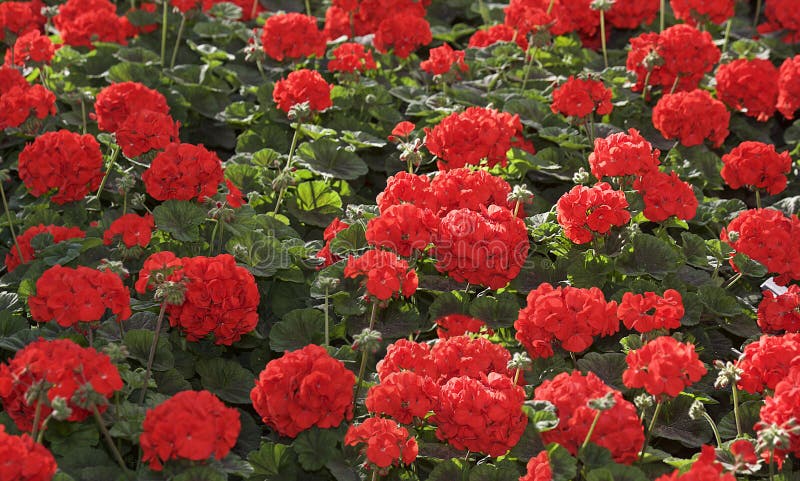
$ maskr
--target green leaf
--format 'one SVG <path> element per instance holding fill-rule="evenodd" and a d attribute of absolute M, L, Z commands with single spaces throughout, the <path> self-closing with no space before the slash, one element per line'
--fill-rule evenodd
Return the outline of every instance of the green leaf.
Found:
<path fill-rule="evenodd" d="M 146 365 L 154 338 L 154 334 L 151 330 L 137 329 L 126 331 L 123 342 L 128 349 L 129 353 L 129 357 L 138 361 L 143 365 Z M 164 335 L 159 336 L 152 368 L 155 371 L 165 371 L 174 367 L 174 357 L 171 351 L 169 341 Z"/>
<path fill-rule="evenodd" d="M 744 276 L 760 278 L 766 276 L 768 272 L 767 268 L 760 263 L 752 259 L 746 255 L 738 251 L 734 256 L 732 260 L 739 270 Z"/>
<path fill-rule="evenodd" d="M 518 481 L 520 478 L 520 473 L 512 461 L 500 461 L 497 465 L 485 464 L 481 464 L 476 466 L 470 470 L 468 480 L 471 481 Z"/>
<path fill-rule="evenodd" d="M 247 230 L 230 239 L 226 244 L 227 251 L 234 253 L 237 260 L 243 264 L 256 277 L 269 277 L 275 275 L 279 270 L 289 268 L 291 264 L 291 256 L 284 245 L 276 238 L 271 235 L 259 231 Z"/>
<path fill-rule="evenodd" d="M 250 478 L 251 481 L 293 481 L 297 479 L 298 473 L 297 457 L 295 452 L 287 445 L 268 442 L 263 443 L 258 451 L 250 453 L 248 459 L 254 470 L 254 474 Z"/>
<path fill-rule="evenodd" d="M 206 210 L 197 204 L 189 201 L 168 200 L 153 209 L 153 214 L 157 229 L 170 233 L 176 240 L 193 242 L 199 240 L 199 227 L 206 219 Z"/>
<path fill-rule="evenodd" d="M 442 462 L 436 465 L 429 475 L 426 481 L 444 481 L 461 480 L 464 469 L 463 466 L 463 461 L 459 459 L 454 458 L 447 461 Z"/>
<path fill-rule="evenodd" d="M 270 348 L 277 352 L 292 351 L 300 349 L 309 344 L 321 344 L 324 340 L 324 313 L 319 310 L 310 308 L 294 310 L 286 314 L 281 321 L 272 326 L 270 333 Z"/>
<path fill-rule="evenodd" d="M 579 450 L 577 458 L 582 461 L 587 468 L 593 468 L 602 467 L 607 465 L 613 463 L 612 455 L 609 449 L 590 442 Z"/>
<path fill-rule="evenodd" d="M 109 431 L 112 437 L 125 439 L 134 443 L 137 443 L 142 432 L 142 424 L 145 418 L 146 408 L 128 401 L 124 401 L 118 405 L 112 404 L 111 409 L 113 413 L 115 421 Z"/>
<path fill-rule="evenodd" d="M 327 137 L 301 144 L 297 150 L 297 155 L 299 159 L 299 164 L 318 174 L 332 177 L 337 179 L 352 180 L 364 175 L 369 171 L 365 162 L 351 150 L 341 146 L 335 141 Z"/>
<path fill-rule="evenodd" d="M 450 314 L 467 314 L 469 306 L 469 301 L 462 291 L 452 291 L 439 294 L 428 309 L 430 316 L 430 320 L 432 321 Z"/>
<path fill-rule="evenodd" d="M 470 315 L 487 323 L 488 326 L 493 329 L 512 326 L 518 317 L 520 307 L 515 295 L 506 292 L 500 294 L 495 298 L 487 296 L 480 297 L 471 302 L 469 306 L 469 313 Z"/>
<path fill-rule="evenodd" d="M 577 459 L 570 454 L 563 446 L 554 443 L 548 446 L 548 454 L 552 475 L 552 481 L 570 481 L 576 478 L 577 472 Z"/>
<path fill-rule="evenodd" d="M 534 399 L 527 401 L 523 404 L 523 411 L 528 417 L 533 427 L 539 432 L 545 432 L 556 428 L 559 424 L 559 420 L 556 408 L 553 404 L 548 401 Z"/>
<path fill-rule="evenodd" d="M 648 477 L 639 469 L 635 467 L 618 464 L 610 464 L 601 468 L 595 469 L 588 473 L 586 479 L 588 481 L 648 481 Z"/>
<path fill-rule="evenodd" d="M 216 469 L 209 466 L 195 466 L 189 468 L 173 478 L 174 481 L 227 481 L 227 477 L 226 474 Z"/>
<path fill-rule="evenodd" d="M 627 391 L 627 387 L 622 382 L 622 374 L 628 367 L 626 361 L 626 355 L 619 353 L 607 353 L 589 352 L 578 360 L 578 367 L 583 372 L 591 372 L 598 376 L 605 383 L 614 388 L 623 392 Z"/>
<path fill-rule="evenodd" d="M 686 232 L 682 232 L 681 237 L 683 244 L 683 254 L 686 259 L 688 264 L 694 266 L 702 268 L 707 267 L 709 264 L 706 251 L 706 245 L 704 239 L 697 235 Z"/>
<path fill-rule="evenodd" d="M 173 395 L 181 391 L 193 389 L 191 385 L 177 369 L 170 369 L 165 371 L 155 373 L 154 375 L 158 388 L 158 392 L 167 395 Z"/>
<path fill-rule="evenodd" d="M 760 421 L 760 410 L 762 405 L 762 401 L 747 401 L 739 405 L 740 420 L 743 434 L 747 435 L 749 434 L 752 438 L 756 437 L 754 427 L 756 423 Z M 721 438 L 724 440 L 737 438 L 737 431 L 734 413 L 731 411 L 726 414 L 719 422 L 717 427 Z"/>
<path fill-rule="evenodd" d="M 662 281 L 668 274 L 676 272 L 681 260 L 679 255 L 669 243 L 654 236 L 646 234 L 640 234 L 633 238 L 632 248 L 620 255 L 616 263 L 617 271 L 627 275 L 649 275 Z"/>
<path fill-rule="evenodd" d="M 350 254 L 356 253 L 368 247 L 365 235 L 365 226 L 360 222 L 352 225 L 337 234 L 335 238 L 331 240 L 330 250 L 334 254 L 340 257 L 345 257 Z"/>
<path fill-rule="evenodd" d="M 317 471 L 323 468 L 326 463 L 342 455 L 337 448 L 340 441 L 340 437 L 335 431 L 327 429 L 321 429 L 313 427 L 300 433 L 292 444 L 293 449 L 297 454 L 299 463 L 307 471 Z"/>
<path fill-rule="evenodd" d="M 711 312 L 717 315 L 727 317 L 734 316 L 742 312 L 742 306 L 740 306 L 735 296 L 731 295 L 723 288 L 711 284 L 707 284 L 700 287 L 698 291 L 700 302 Z"/>
<path fill-rule="evenodd" d="M 250 392 L 255 384 L 255 376 L 236 361 L 218 358 L 202 359 L 197 362 L 196 369 L 200 377 L 203 388 L 213 393 L 226 402 L 237 404 L 251 404 Z"/>
<path fill-rule="evenodd" d="M 294 196 L 294 201 L 288 203 L 289 211 L 299 219 L 304 222 L 321 227 L 326 227 L 334 217 L 340 214 L 343 203 L 339 194 L 329 185 L 323 181 L 307 181 L 298 184 Z"/>
<path fill-rule="evenodd" d="M 342 140 L 356 148 L 369 148 L 373 147 L 377 148 L 384 147 L 387 143 L 387 141 L 362 131 L 352 131 L 346 130 L 342 132 Z"/>
<path fill-rule="evenodd" d="M 706 420 L 701 417 L 694 420 L 690 418 L 688 413 L 693 400 L 691 396 L 681 394 L 677 398 L 667 401 L 660 414 L 654 430 L 654 436 L 674 440 L 689 448 L 697 448 L 710 441 L 712 432 Z M 651 417 L 650 411 L 647 417 Z"/>

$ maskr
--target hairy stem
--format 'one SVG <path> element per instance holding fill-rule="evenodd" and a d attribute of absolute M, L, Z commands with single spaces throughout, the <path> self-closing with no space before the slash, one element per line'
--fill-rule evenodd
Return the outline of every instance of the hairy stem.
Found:
<path fill-rule="evenodd" d="M 177 35 L 172 54 L 169 68 L 173 69 L 175 65 L 180 44 L 185 27 L 186 19 L 186 15 L 182 14 Z"/>
<path fill-rule="evenodd" d="M 139 404 L 143 404 L 148 388 L 152 367 L 156 353 L 159 336 L 165 313 L 167 304 L 166 300 L 162 300 L 160 311 L 157 320 L 153 339 L 146 366 L 146 371 L 143 388 L 139 395 L 137 403 Z"/>
<path fill-rule="evenodd" d="M 117 462 L 123 470 L 128 470 L 125 462 L 113 441 L 113 439 L 105 425 L 99 412 L 96 405 L 92 404 L 92 411 L 96 422 L 109 448 Z"/>

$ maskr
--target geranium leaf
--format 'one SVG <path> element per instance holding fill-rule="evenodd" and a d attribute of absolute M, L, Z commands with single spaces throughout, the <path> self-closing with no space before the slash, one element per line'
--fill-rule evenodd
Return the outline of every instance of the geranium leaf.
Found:
<path fill-rule="evenodd" d="M 266 442 L 261 445 L 259 450 L 249 454 L 248 460 L 255 471 L 250 478 L 251 481 L 293 481 L 297 479 L 298 471 L 297 456 L 290 446 L 271 442 Z"/>
<path fill-rule="evenodd" d="M 203 387 L 225 401 L 236 404 L 251 404 L 250 392 L 255 382 L 255 376 L 237 362 L 219 358 L 212 359 L 202 359 L 197 362 L 196 368 Z"/>
<path fill-rule="evenodd" d="M 314 141 L 301 144 L 297 150 L 297 155 L 299 159 L 299 163 L 317 174 L 330 176 L 338 179 L 353 180 L 368 173 L 369 169 L 362 159 L 352 151 L 329 138 L 325 137 Z"/>
<path fill-rule="evenodd" d="M 271 328 L 269 337 L 271 349 L 276 352 L 293 351 L 301 348 L 309 344 L 321 344 L 324 340 L 324 313 L 316 309 L 298 309 L 285 314 L 282 319 Z"/>
<path fill-rule="evenodd" d="M 129 352 L 129 357 L 138 361 L 143 365 L 147 363 L 154 336 L 153 332 L 149 330 L 139 329 L 126 331 L 123 341 Z M 153 371 L 165 371 L 174 367 L 174 357 L 171 351 L 168 339 L 163 335 L 159 337 L 152 367 Z"/>
<path fill-rule="evenodd" d="M 336 445 L 341 441 L 335 430 L 321 429 L 313 427 L 300 433 L 292 444 L 293 449 L 297 454 L 299 462 L 305 471 L 317 471 L 323 468 L 325 464 L 341 455 Z"/>
<path fill-rule="evenodd" d="M 153 216 L 158 229 L 170 233 L 176 240 L 193 242 L 199 240 L 199 227 L 205 220 L 207 211 L 195 203 L 187 201 L 168 200 L 157 206 L 153 211 Z"/>

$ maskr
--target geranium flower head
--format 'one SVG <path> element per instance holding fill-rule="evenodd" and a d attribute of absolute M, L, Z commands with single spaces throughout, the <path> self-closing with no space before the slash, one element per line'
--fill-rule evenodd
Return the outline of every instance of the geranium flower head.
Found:
<path fill-rule="evenodd" d="M 350 256 L 343 274 L 348 278 L 357 278 L 361 276 L 366 276 L 365 284 L 368 295 L 373 297 L 380 301 L 385 301 L 399 296 L 410 297 L 416 291 L 418 284 L 418 279 L 416 271 L 410 268 L 407 262 L 391 252 L 382 250 L 371 249 L 358 258 Z"/>
<path fill-rule="evenodd" d="M 671 397 L 677 397 L 683 389 L 698 381 L 708 371 L 700 360 L 692 344 L 682 343 L 669 336 L 660 336 L 636 350 L 631 350 L 626 357 L 628 367 L 623 373 L 623 383 L 630 388 L 643 388 L 651 395 L 658 397 L 665 395 Z"/>
<path fill-rule="evenodd" d="M 309 108 L 313 111 L 322 111 L 333 106 L 330 93 L 333 87 L 327 83 L 317 71 L 302 69 L 291 72 L 286 78 L 276 82 L 273 92 L 273 99 L 281 110 L 287 113 L 297 104 L 308 102 Z"/>
<path fill-rule="evenodd" d="M 345 435 L 344 445 L 354 446 L 365 443 L 364 451 L 369 466 L 381 470 L 402 464 L 409 465 L 416 459 L 418 452 L 417 441 L 406 429 L 390 419 L 374 417 L 370 417 L 358 425 L 351 425 Z"/>
<path fill-rule="evenodd" d="M 786 175 L 790 172 L 792 165 L 792 160 L 788 152 L 778 153 L 774 145 L 751 141 L 744 141 L 728 153 L 721 157 L 724 165 L 721 171 L 721 176 L 731 188 L 736 189 L 746 186 L 757 189 L 764 189 L 771 195 L 778 194 L 786 188 L 787 182 Z"/>
<path fill-rule="evenodd" d="M 281 62 L 285 59 L 298 59 L 314 55 L 319 58 L 324 57 L 326 46 L 326 40 L 322 31 L 318 29 L 316 18 L 298 13 L 285 13 L 270 16 L 265 22 L 261 38 L 261 44 L 267 56 Z"/>

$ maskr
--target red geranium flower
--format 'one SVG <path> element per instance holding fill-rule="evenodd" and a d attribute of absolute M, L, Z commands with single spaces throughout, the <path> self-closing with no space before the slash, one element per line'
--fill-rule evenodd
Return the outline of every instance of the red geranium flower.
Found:
<path fill-rule="evenodd" d="M 501 177 L 493 175 L 482 169 L 474 170 L 467 168 L 457 168 L 439 172 L 430 183 L 430 189 L 435 199 L 435 207 L 430 208 L 441 217 L 457 209 L 468 209 L 474 211 L 481 211 L 493 205 L 505 207 L 513 211 L 515 207 L 514 202 L 508 201 L 508 196 L 511 191 L 511 187 L 507 181 Z M 518 217 L 524 217 L 524 209 L 519 208 Z"/>
<path fill-rule="evenodd" d="M 30 30 L 17 38 L 14 44 L 14 58 L 13 65 L 24 66 L 27 62 L 35 63 L 50 64 L 55 52 L 55 47 L 49 37 L 40 33 L 39 30 Z M 6 51 L 5 60 L 6 65 L 11 65 L 11 49 Z"/>
<path fill-rule="evenodd" d="M 96 117 L 99 129 L 106 132 L 117 132 L 133 113 L 145 110 L 157 112 L 165 115 L 169 115 L 169 107 L 163 94 L 137 82 L 123 82 L 113 84 L 101 90 L 97 95 L 95 103 Z"/>
<path fill-rule="evenodd" d="M 450 72 L 455 67 L 462 72 L 467 72 L 469 68 L 465 62 L 465 52 L 454 50 L 446 43 L 441 46 L 430 50 L 428 60 L 420 62 L 420 68 L 432 75 L 442 75 Z"/>
<path fill-rule="evenodd" d="M 275 14 L 266 20 L 261 37 L 261 42 L 266 55 L 280 62 L 286 59 L 297 59 L 315 55 L 320 58 L 324 56 L 326 48 L 326 40 L 322 31 L 318 29 L 316 18 L 298 13 Z"/>
<path fill-rule="evenodd" d="M 59 7 L 58 14 L 52 19 L 66 45 L 88 47 L 93 49 L 93 42 L 98 41 L 116 43 L 127 46 L 127 38 L 136 35 L 136 30 L 125 17 L 121 17 L 116 14 L 116 6 L 108 0 L 69 0 Z"/>
<path fill-rule="evenodd" d="M 643 295 L 630 292 L 625 292 L 617 310 L 617 315 L 623 323 L 627 329 L 631 329 L 641 333 L 645 333 L 658 329 L 675 329 L 680 327 L 682 318 L 684 314 L 684 307 L 680 293 L 673 289 L 667 289 L 661 297 L 653 292 L 647 292 Z"/>
<path fill-rule="evenodd" d="M 790 333 L 778 336 L 762 335 L 758 341 L 748 344 L 737 364 L 741 377 L 738 383 L 739 388 L 751 393 L 759 393 L 766 389 L 774 390 L 779 382 L 785 378 L 793 367 L 800 364 L 800 334 Z"/>
<path fill-rule="evenodd" d="M 656 149 L 635 129 L 631 128 L 627 133 L 621 132 L 612 134 L 605 138 L 597 138 L 594 142 L 594 151 L 590 154 L 588 159 L 592 174 L 599 180 L 605 177 L 643 176 L 657 169 L 660 162 L 660 151 Z"/>
<path fill-rule="evenodd" d="M 398 425 L 395 421 L 383 418 L 372 417 L 367 419 L 360 425 L 351 425 L 344 437 L 344 445 L 355 446 L 363 443 L 367 445 L 363 450 L 366 456 L 368 467 L 384 470 L 392 466 L 397 466 L 401 464 L 409 465 L 416 459 L 418 452 L 417 440 L 403 427 Z"/>
<path fill-rule="evenodd" d="M 670 474 L 661 475 L 656 481 L 702 481 L 706 480 L 725 481 L 736 481 L 737 478 L 731 473 L 724 472 L 724 467 L 720 463 L 716 461 L 716 450 L 711 446 L 706 445 L 702 447 L 701 454 L 688 471 L 682 472 L 677 469 Z"/>
<path fill-rule="evenodd" d="M 161 271 L 165 276 L 164 280 L 168 281 L 177 282 L 183 278 L 183 274 L 181 270 L 183 267 L 183 259 L 176 258 L 175 254 L 169 251 L 163 251 L 152 254 L 144 261 L 142 269 L 140 270 L 138 279 L 135 284 L 135 289 L 138 293 L 143 294 L 148 290 L 152 290 L 153 286 L 150 281 L 154 272 Z"/>
<path fill-rule="evenodd" d="M 265 423 L 282 435 L 294 438 L 302 431 L 314 426 L 325 429 L 338 426 L 344 419 L 351 420 L 353 415 L 353 387 L 356 380 L 355 375 L 338 360 L 331 357 L 323 347 L 311 344 L 269 362 L 260 374 L 250 395 L 255 409 Z"/>
<path fill-rule="evenodd" d="M 111 245 L 113 240 L 116 236 L 121 236 L 122 243 L 128 248 L 138 246 L 144 248 L 149 244 L 155 226 L 154 217 L 149 213 L 142 216 L 135 214 L 126 214 L 113 221 L 107 230 L 103 233 L 103 243 L 106 245 Z"/>
<path fill-rule="evenodd" d="M 35 30 L 40 30 L 46 21 L 45 17 L 41 14 L 41 10 L 44 5 L 41 0 L 34 0 L 32 1 L 10 1 L 0 2 L 0 41 L 4 41 L 6 32 L 7 31 L 17 36 L 21 36 L 28 32 Z"/>
<path fill-rule="evenodd" d="M 19 127 L 33 114 L 40 120 L 56 112 L 54 94 L 41 85 L 29 85 L 20 71 L 8 65 L 0 66 L 0 131 L 9 127 Z"/>
<path fill-rule="evenodd" d="M 382 360 L 378 361 L 376 368 L 382 383 L 385 380 L 393 373 L 404 371 L 410 371 L 427 378 L 438 378 L 437 368 L 431 355 L 431 348 L 428 344 L 415 342 L 405 339 L 401 339 L 388 346 L 386 354 Z"/>
<path fill-rule="evenodd" d="M 377 195 L 376 201 L 381 213 L 391 206 L 405 203 L 409 203 L 421 208 L 428 208 L 432 210 L 437 206 L 436 200 L 430 186 L 431 182 L 429 177 L 422 175 L 417 175 L 406 172 L 398 172 L 396 175 L 390 176 L 387 180 L 386 186 L 382 192 Z"/>
<path fill-rule="evenodd" d="M 652 113 L 653 124 L 666 139 L 678 139 L 682 145 L 689 147 L 702 144 L 706 139 L 711 141 L 714 147 L 720 147 L 729 133 L 728 127 L 730 120 L 730 114 L 723 103 L 718 100 L 712 98 L 708 92 L 703 90 L 694 90 L 690 92 L 680 92 L 665 95 L 659 100 Z"/>
<path fill-rule="evenodd" d="M 27 433 L 20 436 L 11 435 L 5 432 L 5 426 L 0 425 L 0 459 L 5 460 L 0 466 L 0 479 L 11 481 L 50 481 L 56 473 L 57 467 L 54 457 L 43 445 L 35 442 Z"/>
<path fill-rule="evenodd" d="M 372 247 L 389 249 L 401 256 L 408 257 L 417 252 L 423 252 L 435 241 L 439 226 L 439 219 L 427 209 L 421 209 L 412 204 L 399 204 L 388 207 L 379 216 L 369 220 L 366 230 L 366 240 Z"/>
<path fill-rule="evenodd" d="M 734 110 L 743 111 L 748 117 L 753 117 L 762 122 L 767 120 L 773 116 L 776 110 L 778 95 L 778 86 L 776 80 L 779 75 L 779 71 L 769 60 L 759 59 L 738 59 L 720 66 L 716 75 L 716 81 L 717 95 L 719 99 Z"/>
<path fill-rule="evenodd" d="M 530 458 L 526 466 L 526 474 L 520 477 L 519 481 L 552 481 L 552 470 L 549 459 L 548 452 L 545 449 L 536 456 Z"/>
<path fill-rule="evenodd" d="M 328 62 L 328 70 L 332 72 L 346 72 L 350 73 L 358 71 L 363 72 L 369 70 L 375 70 L 377 66 L 372 56 L 372 52 L 366 49 L 362 44 L 349 42 L 342 44 L 332 51 L 333 59 Z"/>
<path fill-rule="evenodd" d="M 670 5 L 677 19 L 682 20 L 691 25 L 703 24 L 709 21 L 716 24 L 722 24 L 734 15 L 734 0 L 670 0 Z"/>
<path fill-rule="evenodd" d="M 518 32 L 514 27 L 504 24 L 500 24 L 489 27 L 487 30 L 478 30 L 471 36 L 468 43 L 468 47 L 473 48 L 484 48 L 499 42 L 516 42 L 521 49 L 527 51 L 528 47 L 528 43 L 525 35 Z"/>
<path fill-rule="evenodd" d="M 776 296 L 770 289 L 763 292 L 763 298 L 758 307 L 757 318 L 758 325 L 764 332 L 771 333 L 777 333 L 782 331 L 791 332 L 800 332 L 800 286 L 794 285 L 790 285 L 785 293 Z"/>
<path fill-rule="evenodd" d="M 607 20 L 611 26 L 620 29 L 637 29 L 642 23 L 649 24 L 653 21 L 660 8 L 660 4 L 659 0 L 616 0 L 609 11 L 605 14 Z"/>
<path fill-rule="evenodd" d="M 689 220 L 694 218 L 699 204 L 692 185 L 680 179 L 675 171 L 668 174 L 655 170 L 637 179 L 634 183 L 634 189 L 643 196 L 645 207 L 643 213 L 648 220 L 655 222 L 662 222 L 673 216 L 683 220 Z"/>
<path fill-rule="evenodd" d="M 694 345 L 680 342 L 669 336 L 660 336 L 636 350 L 631 350 L 626 357 L 627 369 L 623 372 L 622 383 L 631 388 L 643 388 L 650 394 L 657 397 L 664 395 L 671 397 L 677 397 L 683 389 L 698 381 L 707 371 L 695 350 Z"/>
<path fill-rule="evenodd" d="M 40 225 L 31 227 L 17 237 L 17 242 L 19 246 L 19 251 L 16 246 L 11 247 L 5 259 L 5 262 L 8 272 L 12 272 L 21 264 L 30 262 L 36 258 L 35 251 L 31 245 L 31 241 L 37 236 L 41 234 L 49 234 L 52 238 L 52 243 L 55 244 L 69 239 L 78 238 L 83 238 L 87 235 L 79 227 L 65 227 L 53 225 Z M 20 249 L 23 257 L 23 259 L 20 258 Z"/>
<path fill-rule="evenodd" d="M 398 137 L 403 139 L 408 137 L 412 133 L 416 127 L 414 123 L 406 121 L 402 121 L 396 124 L 387 140 L 392 142 L 396 142 Z"/>
<path fill-rule="evenodd" d="M 513 372 L 508 369 L 508 363 L 511 359 L 511 355 L 508 350 L 499 344 L 495 344 L 484 337 L 478 337 L 474 338 L 467 335 L 463 335 L 438 340 L 431 350 L 431 356 L 438 376 L 437 380 L 440 385 L 453 378 L 464 376 L 477 379 L 492 373 L 497 373 L 512 378 Z"/>
<path fill-rule="evenodd" d="M 418 279 L 416 271 L 410 268 L 407 262 L 392 252 L 372 249 L 357 258 L 350 256 L 344 271 L 345 278 L 356 278 L 360 276 L 366 276 L 365 282 L 367 294 L 373 296 L 382 302 L 399 296 L 410 297 L 416 291 L 418 284 Z"/>
<path fill-rule="evenodd" d="M 508 6 L 504 10 L 504 25 L 516 32 L 516 37 L 525 39 L 525 50 L 527 50 L 527 37 L 531 31 L 535 31 L 550 25 L 555 19 L 547 12 L 550 4 L 549 0 L 511 0 Z"/>
<path fill-rule="evenodd" d="M 218 192 L 218 187 L 224 178 L 221 162 L 217 154 L 206 149 L 201 145 L 196 145 L 180 143 L 172 143 L 154 158 L 150 166 L 142 175 L 147 193 L 159 201 L 170 200 L 182 200 L 186 201 L 194 199 L 200 200 L 214 195 Z"/>
<path fill-rule="evenodd" d="M 724 165 L 721 171 L 721 176 L 731 188 L 737 189 L 743 186 L 759 189 L 766 189 L 770 195 L 778 194 L 786 188 L 787 182 L 786 176 L 791 170 L 792 160 L 788 152 L 777 153 L 774 145 L 757 142 L 746 141 L 737 146 L 729 153 L 722 156 Z"/>
<path fill-rule="evenodd" d="M 438 396 L 439 386 L 430 378 L 411 371 L 398 371 L 389 374 L 382 378 L 381 382 L 369 389 L 365 402 L 366 407 L 370 413 L 386 415 L 403 424 L 411 424 L 415 418 L 422 419 L 434 408 Z"/>
<path fill-rule="evenodd" d="M 330 92 L 334 86 L 328 84 L 317 71 L 302 69 L 290 73 L 286 78 L 276 82 L 273 93 L 273 100 L 278 104 L 278 108 L 288 113 L 292 106 L 308 101 L 311 111 L 322 111 L 332 106 Z"/>
<path fill-rule="evenodd" d="M 800 41 L 800 12 L 793 0 L 771 0 L 765 4 L 764 15 L 766 19 L 765 23 L 758 26 L 758 33 L 762 34 L 766 34 L 778 31 L 782 31 L 784 35 L 782 40 L 787 43 L 795 43 Z"/>
<path fill-rule="evenodd" d="M 601 182 L 592 187 L 588 187 L 580 185 L 574 187 L 559 199 L 557 205 L 557 221 L 564 228 L 566 236 L 573 242 L 577 244 L 583 244 L 592 241 L 597 234 L 603 235 L 609 232 L 612 227 L 619 227 L 629 222 L 631 213 L 627 210 L 628 204 L 623 191 L 614 191 L 609 183 Z"/>
<path fill-rule="evenodd" d="M 470 333 L 480 333 L 484 328 L 489 336 L 494 332 L 486 327 L 486 323 L 478 319 L 462 314 L 450 314 L 436 319 L 437 331 L 437 335 L 439 339 L 446 339 L 452 337 L 461 336 Z"/>
<path fill-rule="evenodd" d="M 340 221 L 337 216 L 324 231 L 323 235 L 323 239 L 325 242 L 325 246 L 317 253 L 317 257 L 324 259 L 324 261 L 321 267 L 327 267 L 342 259 L 338 256 L 335 256 L 331 251 L 331 242 L 336 236 L 340 232 L 350 227 L 347 223 Z"/>
<path fill-rule="evenodd" d="M 179 123 L 173 120 L 171 116 L 167 114 L 145 109 L 133 112 L 120 124 L 116 131 L 116 139 L 124 155 L 131 158 L 137 157 L 151 150 L 163 150 L 172 143 L 179 141 Z"/>
<path fill-rule="evenodd" d="M 604 86 L 602 81 L 590 79 L 580 79 L 570 76 L 567 81 L 554 90 L 551 110 L 555 113 L 578 118 L 583 118 L 595 112 L 600 115 L 610 114 L 613 108 L 611 103 L 612 91 Z"/>
<path fill-rule="evenodd" d="M 142 461 L 148 462 L 151 470 L 161 471 L 165 462 L 175 459 L 183 459 L 193 461 L 205 461 L 212 457 L 217 460 L 224 458 L 235 445 L 239 435 L 241 425 L 239 411 L 228 407 L 213 394 L 207 391 L 183 391 L 176 394 L 153 409 L 148 410 L 145 415 L 140 440 L 142 451 Z"/>
<path fill-rule="evenodd" d="M 795 57 L 787 58 L 780 67 L 778 77 L 778 97 L 776 107 L 786 119 L 792 120 L 796 111 L 800 108 L 800 55 L 796 55 Z"/>
<path fill-rule="evenodd" d="M 765 397 L 765 402 L 760 411 L 760 421 L 755 425 L 755 429 L 759 430 L 774 424 L 783 427 L 796 426 L 796 422 L 800 417 L 800 403 L 797 402 L 800 395 L 800 367 L 794 367 L 788 373 L 775 387 L 773 395 Z M 782 457 L 789 452 L 796 457 L 800 456 L 800 435 L 794 428 L 790 431 L 788 446 L 782 446 L 774 451 L 775 456 Z"/>
<path fill-rule="evenodd" d="M 407 58 L 413 51 L 422 46 L 428 45 L 433 40 L 429 23 L 422 17 L 412 14 L 400 13 L 382 20 L 376 32 L 373 42 L 376 49 L 382 53 L 386 53 L 392 48 L 395 55 L 402 59 Z"/>

